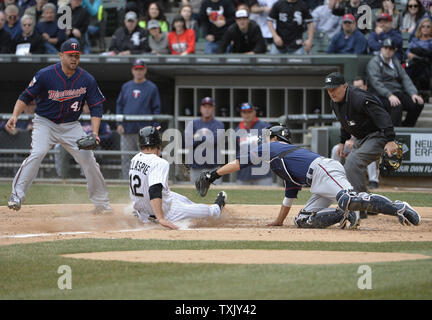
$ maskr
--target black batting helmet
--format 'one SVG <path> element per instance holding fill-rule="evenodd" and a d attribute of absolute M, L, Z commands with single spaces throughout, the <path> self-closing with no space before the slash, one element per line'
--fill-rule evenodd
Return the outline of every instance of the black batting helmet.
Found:
<path fill-rule="evenodd" d="M 291 143 L 291 134 L 289 129 L 288 128 L 281 125 L 277 125 L 269 128 L 270 134 L 270 139 L 276 136 L 277 137 L 279 141 L 288 142 L 286 143 Z"/>
<path fill-rule="evenodd" d="M 158 147 L 162 144 L 162 140 L 159 131 L 155 127 L 151 126 L 147 126 L 141 129 L 140 130 L 138 136 L 139 144 L 140 148 L 149 147 Z"/>

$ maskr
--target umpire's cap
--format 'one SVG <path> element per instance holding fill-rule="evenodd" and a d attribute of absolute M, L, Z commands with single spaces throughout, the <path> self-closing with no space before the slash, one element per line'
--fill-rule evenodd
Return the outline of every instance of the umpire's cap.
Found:
<path fill-rule="evenodd" d="M 162 144 L 162 140 L 158 129 L 152 126 L 147 126 L 140 129 L 138 136 L 139 144 L 139 145 L 141 149 L 145 147 L 158 147 Z"/>
<path fill-rule="evenodd" d="M 325 89 L 329 89 L 336 88 L 345 84 L 346 83 L 344 77 L 341 73 L 337 72 L 332 72 L 334 73 L 331 73 L 325 77 Z"/>
<path fill-rule="evenodd" d="M 269 128 L 270 134 L 270 139 L 276 136 L 280 142 L 281 141 L 286 142 L 291 144 L 291 135 L 290 130 L 286 127 L 281 125 L 277 125 Z"/>

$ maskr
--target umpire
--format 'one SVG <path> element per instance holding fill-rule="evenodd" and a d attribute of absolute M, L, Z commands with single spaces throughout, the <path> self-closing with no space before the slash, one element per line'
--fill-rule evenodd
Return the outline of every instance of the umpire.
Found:
<path fill-rule="evenodd" d="M 338 147 L 338 154 L 341 158 L 347 156 L 343 153 L 345 141 L 349 140 L 352 134 L 357 139 L 350 154 L 346 159 L 345 166 L 346 176 L 356 192 L 367 192 L 366 181 L 366 168 L 370 163 L 379 159 L 384 149 L 390 157 L 397 151 L 397 144 L 394 142 L 395 134 L 391 118 L 380 102 L 376 97 L 369 93 L 360 89 L 347 84 L 342 74 L 335 72 L 325 77 L 325 86 L 331 99 L 331 106 L 336 116 L 341 123 L 340 140 Z"/>

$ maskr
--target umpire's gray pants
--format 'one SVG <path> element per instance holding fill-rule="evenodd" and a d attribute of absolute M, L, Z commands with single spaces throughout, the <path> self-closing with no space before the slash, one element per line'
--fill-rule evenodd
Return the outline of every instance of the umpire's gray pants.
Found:
<path fill-rule="evenodd" d="M 353 146 L 353 148 L 350 154 L 347 158 L 344 166 L 345 168 L 347 178 L 354 188 L 354 191 L 359 192 L 367 192 L 366 175 L 366 169 L 369 164 L 379 159 L 387 142 L 387 139 L 382 132 L 374 132 L 365 137 L 366 138 L 356 140 Z"/>

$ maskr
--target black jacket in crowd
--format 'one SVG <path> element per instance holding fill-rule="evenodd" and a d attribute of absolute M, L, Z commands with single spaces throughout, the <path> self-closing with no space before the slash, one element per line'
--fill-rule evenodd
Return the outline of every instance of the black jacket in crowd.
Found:
<path fill-rule="evenodd" d="M 0 54 L 4 54 L 11 53 L 12 51 L 12 43 L 11 38 L 9 33 L 3 29 L 0 29 Z"/>
<path fill-rule="evenodd" d="M 224 35 L 217 51 L 217 53 L 225 53 L 227 48 L 229 44 L 232 44 L 231 53 L 243 53 L 252 51 L 255 53 L 266 53 L 266 45 L 259 26 L 255 21 L 251 20 L 250 21 L 248 29 L 246 33 L 242 33 L 238 27 L 237 23 L 232 24 L 227 30 Z"/>
<path fill-rule="evenodd" d="M 209 34 L 214 35 L 216 41 L 220 41 L 228 27 L 233 23 L 234 23 L 235 9 L 233 2 L 230 0 L 219 0 L 215 2 L 211 0 L 202 0 L 200 10 L 199 16 L 200 24 L 203 29 L 203 34 L 205 38 Z M 219 28 L 211 21 L 220 18 L 225 19 L 226 23 L 223 27 Z"/>
<path fill-rule="evenodd" d="M 130 34 L 125 26 L 118 28 L 114 33 L 112 37 L 110 46 L 109 51 L 113 51 L 117 53 L 128 50 L 130 50 L 132 54 L 138 54 L 147 53 L 151 52 L 148 39 L 148 34 L 146 30 L 142 28 L 137 25 L 137 26 Z"/>
<path fill-rule="evenodd" d="M 29 37 L 25 37 L 21 34 L 16 38 L 13 41 L 12 50 L 15 54 L 17 45 L 25 43 L 30 43 L 30 53 L 35 54 L 45 54 L 46 51 L 45 46 L 45 41 L 41 35 L 38 32 L 34 31 Z"/>
<path fill-rule="evenodd" d="M 358 139 L 362 139 L 372 132 L 382 131 L 387 138 L 387 141 L 393 141 L 395 138 L 395 134 L 391 118 L 389 114 L 382 105 L 380 101 L 376 97 L 370 93 L 349 85 L 348 85 L 344 99 L 342 102 L 338 103 L 330 101 L 331 106 L 336 116 L 341 124 L 341 130 L 340 143 L 345 143 L 346 140 L 350 139 L 352 135 Z"/>
<path fill-rule="evenodd" d="M 77 40 L 80 41 L 82 48 L 83 46 L 86 32 L 90 23 L 90 15 L 87 9 L 81 6 L 80 6 L 73 9 L 72 10 L 72 28 L 75 28 L 79 30 L 81 34 L 81 38 Z M 72 33 L 71 33 L 69 37 L 74 37 Z"/>

